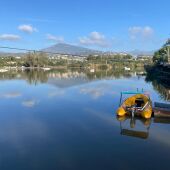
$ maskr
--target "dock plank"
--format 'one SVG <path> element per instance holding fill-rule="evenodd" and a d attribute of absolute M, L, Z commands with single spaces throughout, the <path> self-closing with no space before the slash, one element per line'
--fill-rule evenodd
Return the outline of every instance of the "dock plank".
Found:
<path fill-rule="evenodd" d="M 155 102 L 154 105 L 156 108 L 165 108 L 170 109 L 170 104 L 165 103 L 161 103 Z"/>
<path fill-rule="evenodd" d="M 170 118 L 170 104 L 164 103 L 160 103 L 156 102 L 155 101 L 153 110 L 154 114 L 154 117 L 157 117 Z"/>

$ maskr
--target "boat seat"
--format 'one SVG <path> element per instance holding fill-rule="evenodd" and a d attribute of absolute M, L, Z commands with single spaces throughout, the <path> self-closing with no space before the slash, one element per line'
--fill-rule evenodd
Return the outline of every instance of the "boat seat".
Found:
<path fill-rule="evenodd" d="M 136 107 L 140 107 L 138 108 L 143 107 L 141 106 L 145 103 L 144 102 L 143 98 L 137 98 L 135 101 Z"/>

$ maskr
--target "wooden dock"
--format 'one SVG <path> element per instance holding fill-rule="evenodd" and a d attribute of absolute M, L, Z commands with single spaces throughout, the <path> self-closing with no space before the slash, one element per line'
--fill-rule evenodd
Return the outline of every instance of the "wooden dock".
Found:
<path fill-rule="evenodd" d="M 165 124 L 170 124 L 170 118 L 166 117 L 154 117 L 153 121 L 154 123 Z"/>
<path fill-rule="evenodd" d="M 154 113 L 154 117 L 156 117 L 161 118 L 159 117 L 164 118 L 169 118 L 170 120 L 170 104 L 162 103 L 155 102 L 154 105 L 153 111 Z"/>

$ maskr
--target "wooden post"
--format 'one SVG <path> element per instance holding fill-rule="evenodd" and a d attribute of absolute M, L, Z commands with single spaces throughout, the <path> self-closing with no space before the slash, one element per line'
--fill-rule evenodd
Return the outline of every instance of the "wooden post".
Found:
<path fill-rule="evenodd" d="M 168 62 L 170 65 L 170 46 L 167 47 L 168 58 Z"/>

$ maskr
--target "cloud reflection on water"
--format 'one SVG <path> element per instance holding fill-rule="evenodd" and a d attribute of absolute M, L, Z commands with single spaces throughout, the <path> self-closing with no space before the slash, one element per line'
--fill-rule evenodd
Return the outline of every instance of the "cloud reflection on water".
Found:
<path fill-rule="evenodd" d="M 53 90 L 48 93 L 48 97 L 52 97 L 63 96 L 65 93 L 66 92 L 62 89 L 55 89 Z"/>
<path fill-rule="evenodd" d="M 16 98 L 21 96 L 23 95 L 19 92 L 8 92 L 10 93 L 5 93 L 0 95 L 0 97 L 7 98 L 8 99 L 12 98 Z"/>
<path fill-rule="evenodd" d="M 112 85 L 108 83 L 103 82 L 99 84 L 98 83 L 96 84 L 97 83 L 93 84 L 93 83 L 89 85 L 81 87 L 79 91 L 81 93 L 79 94 L 90 95 L 93 99 L 97 99 L 107 94 L 107 93 L 112 94 L 114 93 L 112 87 Z"/>
<path fill-rule="evenodd" d="M 26 100 L 22 102 L 22 105 L 26 107 L 33 107 L 39 103 L 39 101 L 34 99 L 30 100 Z"/>

